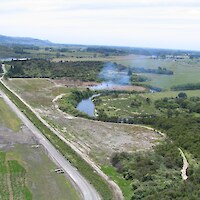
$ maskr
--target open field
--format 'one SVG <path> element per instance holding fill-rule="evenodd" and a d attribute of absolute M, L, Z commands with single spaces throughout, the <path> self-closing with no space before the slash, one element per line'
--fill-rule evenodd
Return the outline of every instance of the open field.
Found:
<path fill-rule="evenodd" d="M 9 81 L 7 81 L 8 85 L 12 88 L 13 88 L 15 92 L 16 92 L 24 98 L 30 105 L 34 107 L 47 106 L 51 106 L 52 104 L 52 100 L 58 95 L 62 93 L 66 93 L 71 90 L 69 89 L 63 85 L 55 83 L 54 82 L 49 80 L 50 79 L 26 79 L 20 78 L 18 79 L 12 79 Z"/>
<path fill-rule="evenodd" d="M 7 163 L 5 167 L 1 167 L 2 170 L 8 168 L 6 171 L 8 172 L 10 168 L 11 183 L 12 193 L 14 199 L 35 199 L 39 200 L 56 199 L 81 199 L 73 187 L 62 174 L 55 174 L 54 169 L 58 168 L 50 159 L 42 147 L 37 148 L 35 147 L 38 143 L 32 135 L 29 129 L 23 125 L 22 125 L 20 121 L 8 107 L 7 113 L 11 113 L 9 119 L 12 123 L 12 117 L 20 123 L 20 128 L 17 130 L 11 128 L 9 124 L 0 122 L 0 151 L 6 152 L 6 159 L 5 157 Z M 5 108 L 7 106 L 1 98 L 1 107 Z M 0 195 L 5 195 L 9 196 L 8 191 L 11 191 L 7 189 L 7 194 L 5 191 L 3 194 L 1 189 Z M 4 112 L 1 112 L 0 115 L 3 119 L 7 116 Z M 10 199 L 6 197 L 2 199 Z M 26 179 L 26 182 L 22 182 Z M 0 185 L 3 187 L 3 184 Z"/>
<path fill-rule="evenodd" d="M 105 113 L 109 116 L 117 116 L 125 118 L 128 117 L 134 117 L 135 115 L 144 114 L 150 114 L 154 112 L 155 110 L 155 108 L 153 104 L 149 104 L 143 96 L 144 95 L 126 94 L 119 94 L 118 97 L 113 97 L 110 95 L 97 97 L 102 102 L 101 104 L 97 104 L 96 108 L 97 112 L 100 110 L 104 110 Z M 136 102 L 141 104 L 141 106 L 132 106 L 133 102 L 134 104 Z M 155 114 L 159 114 L 159 110 L 158 112 L 157 110 Z"/>
<path fill-rule="evenodd" d="M 141 56 L 130 56 L 125 60 L 115 61 L 118 63 L 128 66 L 138 67 L 151 68 L 155 69 L 159 67 L 165 68 L 174 72 L 174 75 L 170 75 L 150 74 L 142 74 L 151 79 L 150 81 L 145 82 L 145 84 L 149 84 L 153 86 L 160 87 L 160 88 L 169 90 L 172 86 L 181 84 L 190 83 L 195 83 L 199 82 L 200 66 L 200 61 L 195 59 L 194 60 L 188 59 L 174 60 L 176 59 L 150 59 L 149 57 Z"/>
<path fill-rule="evenodd" d="M 63 59 L 69 60 L 86 59 L 92 59 L 94 56 L 95 53 L 95 57 L 102 57 L 103 55 L 99 53 L 87 52 L 81 51 L 77 51 L 76 48 L 72 48 L 72 49 L 66 52 L 63 52 L 53 51 L 52 48 L 50 48 L 47 50 L 46 50 L 43 48 L 42 48 L 38 50 L 26 50 L 27 53 L 31 54 L 31 57 L 34 58 L 49 58 L 54 60 L 55 61 L 59 61 Z"/>
<path fill-rule="evenodd" d="M 1 151 L 6 151 L 6 156 L 7 160 L 15 160 L 26 169 L 26 183 L 32 195 L 33 199 L 43 200 L 48 199 L 79 199 L 79 197 L 75 190 L 63 175 L 54 173 L 54 169 L 58 168 L 48 157 L 42 147 L 38 148 L 34 147 L 37 143 L 34 138 L 30 135 L 29 131 L 26 127 L 22 127 L 21 131 L 16 133 L 11 130 L 4 127 L 4 126 L 0 125 L 0 139 L 1 137 L 0 147 Z M 23 191 L 21 188 L 15 190 Z M 22 197 L 18 199 L 23 199 Z"/>

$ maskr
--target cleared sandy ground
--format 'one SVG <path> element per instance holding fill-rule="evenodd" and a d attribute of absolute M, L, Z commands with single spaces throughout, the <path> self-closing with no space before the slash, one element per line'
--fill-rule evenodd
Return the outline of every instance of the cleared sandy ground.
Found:
<path fill-rule="evenodd" d="M 68 139 L 78 147 L 84 154 L 92 156 L 92 158 L 99 162 L 99 163 L 104 164 L 108 162 L 111 155 L 115 152 L 129 151 L 128 152 L 145 150 L 150 149 L 155 145 L 156 145 L 158 141 L 162 139 L 160 135 L 156 133 L 152 130 L 142 127 L 132 125 L 124 124 L 119 124 L 102 122 L 96 121 L 80 118 L 73 118 L 67 115 L 63 116 L 62 113 L 57 110 L 45 110 L 37 109 L 38 112 L 58 130 L 64 137 Z"/>

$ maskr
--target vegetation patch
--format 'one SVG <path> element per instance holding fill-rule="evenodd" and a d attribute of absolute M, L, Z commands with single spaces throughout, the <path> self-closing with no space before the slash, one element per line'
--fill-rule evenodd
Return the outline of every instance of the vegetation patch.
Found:
<path fill-rule="evenodd" d="M 26 200 L 30 200 L 32 199 L 32 195 L 26 185 L 26 170 L 15 160 L 7 160 L 6 157 L 6 153 L 2 152 L 0 152 L 0 178 L 1 182 L 0 187 L 0 195 L 1 199 L 13 199 Z"/>
<path fill-rule="evenodd" d="M 104 65 L 104 63 L 99 61 L 91 61 L 63 62 L 58 62 L 56 63 L 41 59 L 32 59 L 28 60 L 24 60 L 22 61 L 18 60 L 8 62 L 6 63 L 12 66 L 6 75 L 7 77 L 16 78 L 52 78 L 67 77 L 71 78 L 75 80 L 88 81 L 98 81 L 98 75 Z"/>
<path fill-rule="evenodd" d="M 181 179 L 180 170 L 182 165 L 182 161 L 177 147 L 183 148 L 186 152 L 190 152 L 196 160 L 200 159 L 199 137 L 198 133 L 200 121 L 199 117 L 194 117 L 182 115 L 176 118 L 172 117 L 168 118 L 160 117 L 146 121 L 146 124 L 151 121 L 149 124 L 157 129 L 162 130 L 166 133 L 168 138 L 166 142 L 155 147 L 153 152 L 141 152 L 133 154 L 123 153 L 114 155 L 111 161 L 119 173 L 123 174 L 125 180 L 132 180 L 132 199 L 168 199 L 172 197 L 176 199 L 181 199 L 185 198 L 190 199 L 197 199 L 200 194 L 199 185 L 199 177 L 200 167 L 198 164 L 194 167 L 189 165 L 189 169 L 187 173 L 189 178 L 186 183 Z M 190 192 L 191 188 L 193 192 Z"/>
<path fill-rule="evenodd" d="M 149 80 L 149 78 L 145 76 L 134 74 L 132 74 L 131 79 L 132 84 L 136 84 L 138 82 L 145 82 Z"/>
<path fill-rule="evenodd" d="M 167 70 L 166 68 L 158 67 L 157 69 L 153 69 L 141 67 L 132 67 L 131 70 L 132 73 L 143 73 L 158 74 L 168 75 L 172 75 L 174 74 L 172 70 Z"/>
<path fill-rule="evenodd" d="M 131 183 L 133 183 L 129 180 L 124 179 L 123 175 L 117 171 L 115 167 L 108 165 L 110 166 L 102 166 L 101 169 L 104 173 L 108 175 L 112 180 L 114 180 L 121 189 L 123 193 L 125 200 L 130 200 L 132 196 L 132 187 Z"/>
<path fill-rule="evenodd" d="M 200 83 L 188 83 L 186 84 L 185 84 L 174 86 L 171 88 L 173 91 L 177 91 L 190 90 L 200 90 Z"/>

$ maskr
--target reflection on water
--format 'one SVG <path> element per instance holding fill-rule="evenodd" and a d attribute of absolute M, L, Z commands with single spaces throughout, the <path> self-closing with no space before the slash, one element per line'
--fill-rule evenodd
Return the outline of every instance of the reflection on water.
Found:
<path fill-rule="evenodd" d="M 90 116 L 91 117 L 95 117 L 95 105 L 92 100 L 93 98 L 99 96 L 99 94 L 95 95 L 94 95 L 88 99 L 84 99 L 77 105 L 77 109 L 82 112 Z"/>

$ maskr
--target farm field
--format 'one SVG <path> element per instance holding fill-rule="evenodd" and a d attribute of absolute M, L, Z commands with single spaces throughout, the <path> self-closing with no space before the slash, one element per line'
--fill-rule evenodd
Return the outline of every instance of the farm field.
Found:
<path fill-rule="evenodd" d="M 21 123 L 21 122 L 7 106 L 2 99 L 0 99 L 1 103 L 0 105 L 0 109 L 5 108 L 7 109 L 6 112 L 1 112 L 1 119 L 4 119 L 4 121 L 0 121 L 0 160 L 1 158 L 0 167 L 0 174 L 1 182 L 0 199 L 27 199 L 25 200 L 33 199 L 42 200 L 53 199 L 80 199 L 79 195 L 71 184 L 66 178 L 63 174 L 55 174 L 54 169 L 58 168 L 48 156 L 45 151 L 41 146 L 37 146 L 38 142 L 33 136 L 28 128 Z M 8 121 L 14 122 L 12 123 L 17 125 L 17 129 L 9 125 Z M 11 113 L 8 119 L 7 113 Z M 13 123 L 16 121 L 18 123 Z"/>

